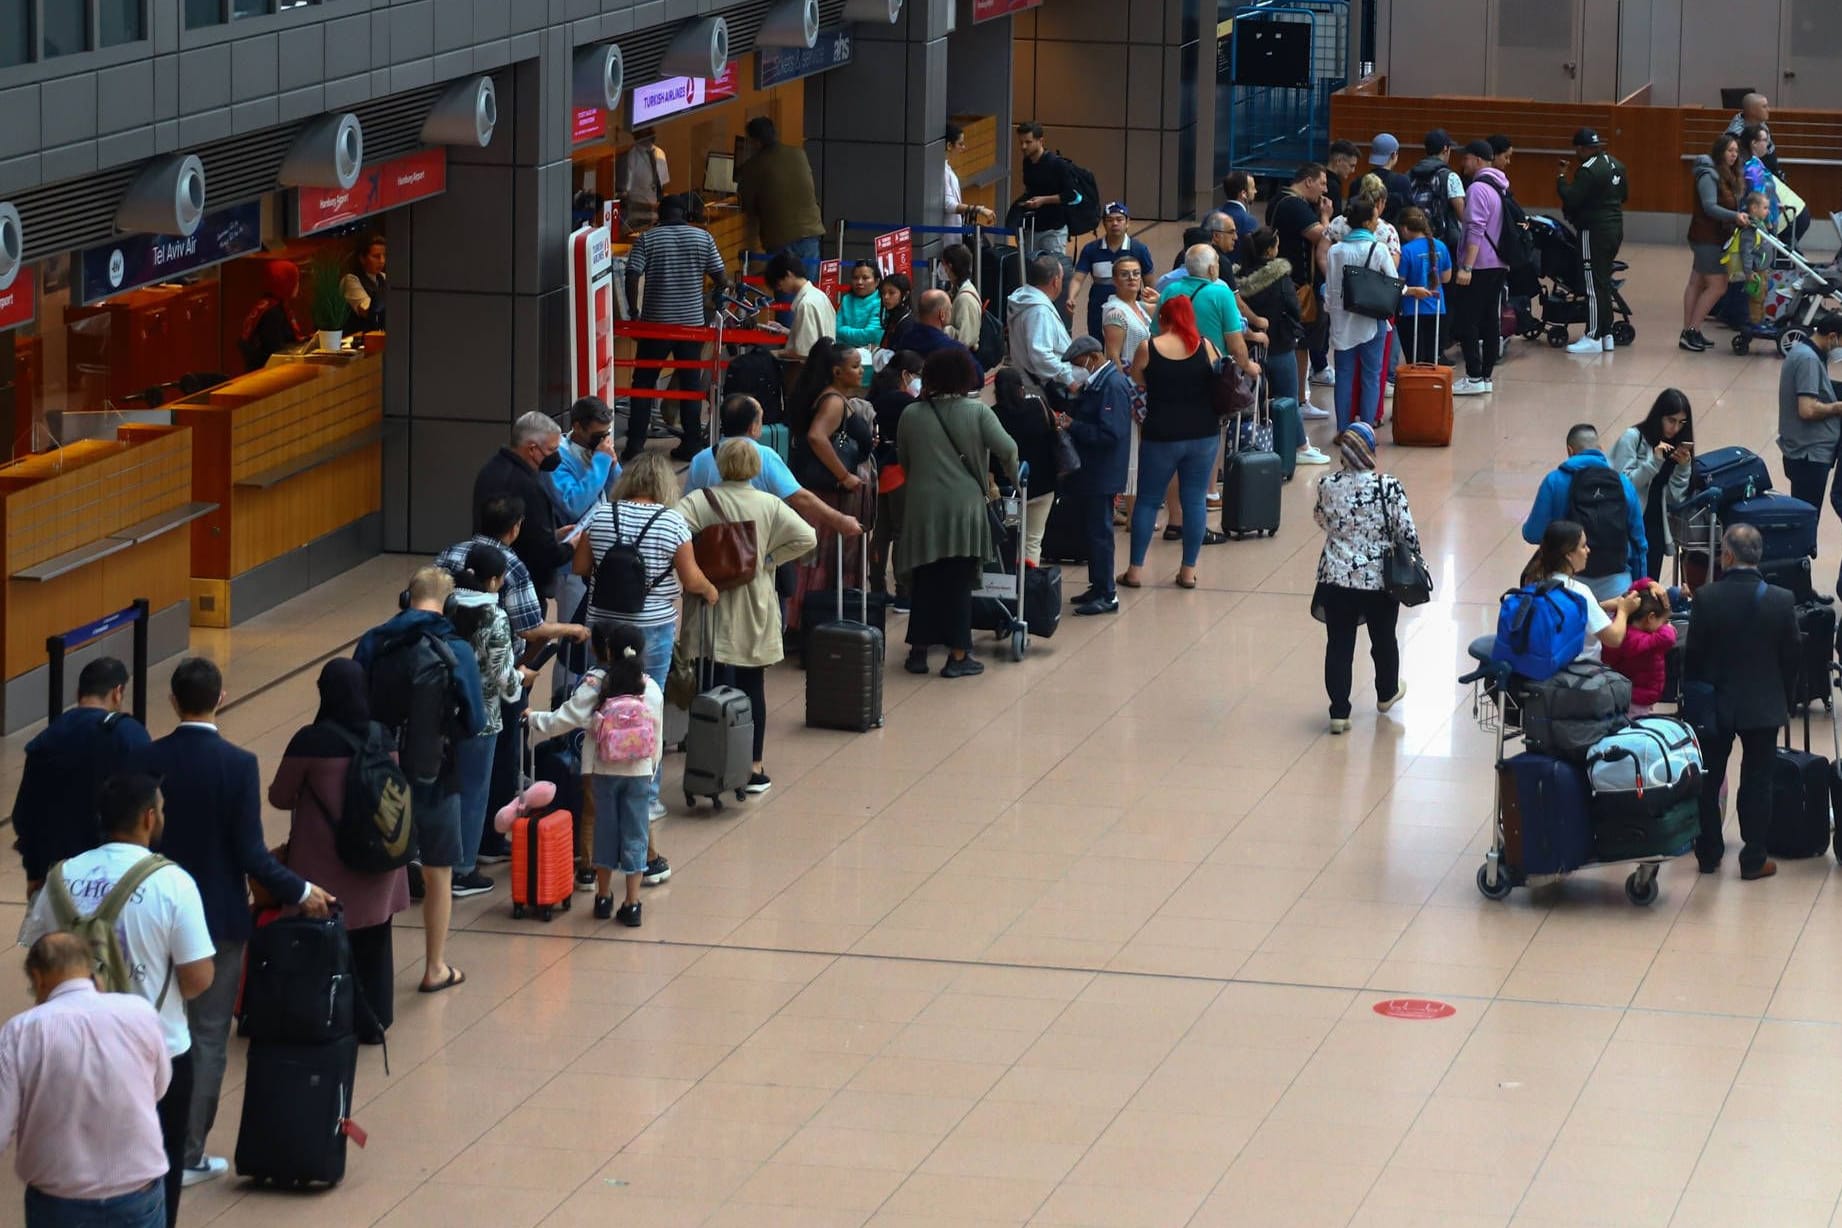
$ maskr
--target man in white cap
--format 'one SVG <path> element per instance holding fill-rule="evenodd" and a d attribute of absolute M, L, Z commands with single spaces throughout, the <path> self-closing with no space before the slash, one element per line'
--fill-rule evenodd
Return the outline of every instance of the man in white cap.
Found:
<path fill-rule="evenodd" d="M 1394 134 L 1378 133 L 1371 142 L 1368 161 L 1372 172 L 1382 179 L 1387 195 L 1387 203 L 1383 219 L 1394 225 L 1401 210 L 1411 205 L 1411 184 L 1407 176 L 1396 170 L 1400 145 Z"/>

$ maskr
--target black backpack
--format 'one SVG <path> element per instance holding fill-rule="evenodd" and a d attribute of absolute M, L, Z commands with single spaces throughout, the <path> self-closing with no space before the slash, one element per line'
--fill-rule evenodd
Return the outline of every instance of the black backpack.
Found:
<path fill-rule="evenodd" d="M 1092 172 L 1064 157 L 1057 151 L 1056 156 L 1061 159 L 1066 169 L 1069 182 L 1077 194 L 1076 200 L 1063 206 L 1070 238 L 1083 236 L 1099 229 L 1101 217 L 1101 203 L 1098 198 L 1097 180 Z"/>
<path fill-rule="evenodd" d="M 361 873 L 386 873 L 416 860 L 418 850 L 413 831 L 411 798 L 408 778 L 393 758 L 389 734 L 379 723 L 369 722 L 362 742 L 341 726 L 331 726 L 351 750 L 342 806 L 334 826 L 334 850 L 344 866 Z"/>
<path fill-rule="evenodd" d="M 1428 219 L 1431 235 L 1446 243 L 1456 261 L 1461 252 L 1462 228 L 1444 188 L 1451 168 L 1440 159 L 1428 158 L 1415 166 L 1409 177 L 1409 199 L 1412 205 L 1422 211 Z"/>
<path fill-rule="evenodd" d="M 1615 575 L 1625 570 L 1628 558 L 1629 514 L 1623 477 L 1608 466 L 1598 465 L 1575 471 L 1570 485 L 1567 518 L 1583 526 L 1590 553 L 1583 575 L 1592 579 Z"/>
<path fill-rule="evenodd" d="M 447 642 L 424 626 L 385 645 L 373 658 L 368 681 L 369 700 L 373 719 L 395 734 L 400 769 L 409 780 L 427 782 L 439 779 L 447 762 L 446 746 L 460 730 L 454 680 L 457 661 Z"/>
<path fill-rule="evenodd" d="M 1539 286 L 1540 262 L 1539 253 L 1524 210 L 1512 193 L 1487 180 L 1478 180 L 1498 194 L 1501 206 L 1499 236 L 1494 242 L 1486 232 L 1485 237 L 1508 270 L 1508 281 L 1512 293 L 1530 293 Z"/>
<path fill-rule="evenodd" d="M 742 351 L 729 361 L 723 384 L 723 399 L 740 394 L 753 398 L 762 407 L 764 424 L 772 425 L 784 420 L 783 386 L 780 366 L 770 350 L 753 346 Z"/>
<path fill-rule="evenodd" d="M 595 609 L 621 614 L 633 615 L 641 612 L 648 594 L 668 575 L 671 564 L 656 577 L 649 577 L 638 544 L 668 508 L 658 507 L 631 542 L 621 538 L 619 505 L 615 505 L 613 512 L 614 542 L 603 555 L 596 567 L 590 592 L 590 605 Z"/>
<path fill-rule="evenodd" d="M 979 339 L 974 355 L 983 370 L 989 373 L 1004 361 L 1006 350 L 1005 326 L 990 308 L 982 308 Z"/>
<path fill-rule="evenodd" d="M 346 1038 L 355 1032 L 356 994 L 352 955 L 344 925 L 336 916 L 318 919 L 302 916 L 280 918 L 255 928 L 248 942 L 246 974 L 239 1012 L 239 1035 L 253 1040 L 300 1045 L 317 1045 Z"/>

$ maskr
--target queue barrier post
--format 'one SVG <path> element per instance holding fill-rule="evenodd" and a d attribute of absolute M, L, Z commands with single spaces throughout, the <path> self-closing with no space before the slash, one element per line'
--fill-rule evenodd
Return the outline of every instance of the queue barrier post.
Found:
<path fill-rule="evenodd" d="M 47 718 L 54 717 L 63 710 L 67 655 L 70 650 L 81 647 L 131 623 L 131 683 L 133 692 L 132 713 L 144 726 L 148 715 L 147 677 L 148 673 L 150 600 L 138 597 L 130 605 L 79 627 L 48 636 L 46 640 L 48 683 Z"/>

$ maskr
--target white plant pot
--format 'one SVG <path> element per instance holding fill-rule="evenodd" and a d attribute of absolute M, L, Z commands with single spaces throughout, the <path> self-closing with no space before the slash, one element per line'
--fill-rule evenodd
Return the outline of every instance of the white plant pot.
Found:
<path fill-rule="evenodd" d="M 342 341 L 343 335 L 341 330 L 319 330 L 318 337 L 321 349 L 328 352 L 338 352 L 342 347 Z"/>

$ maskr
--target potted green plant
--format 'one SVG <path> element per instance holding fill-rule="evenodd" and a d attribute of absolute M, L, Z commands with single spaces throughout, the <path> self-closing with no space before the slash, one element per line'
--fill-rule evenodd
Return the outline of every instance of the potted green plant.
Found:
<path fill-rule="evenodd" d="M 311 266 L 310 310 L 313 326 L 318 333 L 321 348 L 327 351 L 339 351 L 349 310 L 341 285 L 344 271 L 339 261 L 330 256 L 322 255 L 314 259 Z"/>

